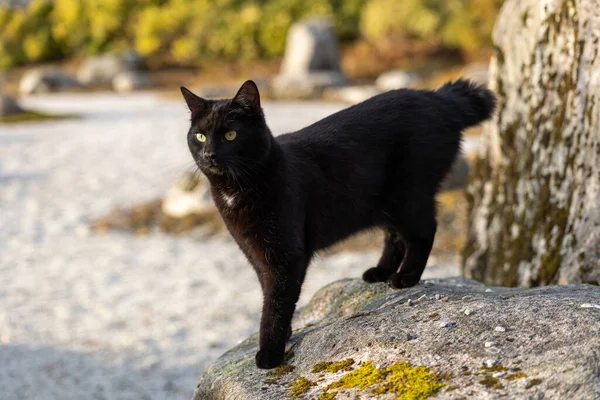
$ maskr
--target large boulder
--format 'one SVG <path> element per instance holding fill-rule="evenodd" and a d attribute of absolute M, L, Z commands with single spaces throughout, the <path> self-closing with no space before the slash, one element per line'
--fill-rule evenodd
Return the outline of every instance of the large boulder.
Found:
<path fill-rule="evenodd" d="M 332 86 L 338 86 L 347 82 L 341 70 L 337 40 L 330 23 L 326 20 L 314 18 L 303 22 L 296 23 L 291 27 L 287 37 L 284 57 L 280 73 L 273 82 L 273 91 L 276 96 L 283 97 L 307 97 L 320 95 L 324 88 Z"/>
<path fill-rule="evenodd" d="M 73 88 L 78 86 L 77 80 L 72 77 L 67 73 L 57 68 L 51 67 L 43 67 L 27 71 L 22 77 L 19 83 L 19 92 L 22 94 L 27 95 L 39 93 L 44 93 L 63 90 Z"/>
<path fill-rule="evenodd" d="M 121 53 L 116 53 L 104 54 L 88 58 L 81 64 L 77 72 L 77 79 L 84 85 L 92 86 L 112 84 L 115 79 L 121 74 L 125 72 L 136 71 L 141 71 L 144 67 L 144 62 L 141 56 L 133 50 Z"/>
<path fill-rule="evenodd" d="M 308 399 L 336 399 L 422 399 L 437 393 L 436 399 L 494 399 L 498 398 L 541 399 L 591 399 L 600 397 L 600 288 L 591 285 L 555 286 L 532 289 L 516 289 L 488 287 L 467 278 L 424 281 L 420 286 L 404 290 L 392 290 L 384 284 L 366 284 L 359 280 L 342 280 L 323 287 L 295 317 L 287 355 L 287 365 L 271 371 L 258 370 L 253 363 L 257 348 L 256 334 L 225 354 L 201 377 L 194 396 L 195 400 L 277 400 L 293 397 Z"/>

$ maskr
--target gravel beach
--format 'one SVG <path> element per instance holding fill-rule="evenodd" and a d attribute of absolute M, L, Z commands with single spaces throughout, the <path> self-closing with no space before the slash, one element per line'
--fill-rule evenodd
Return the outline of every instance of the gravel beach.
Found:
<path fill-rule="evenodd" d="M 183 101 L 168 100 L 147 92 L 129 95 L 101 94 L 44 95 L 23 100 L 24 106 L 50 112 L 80 113 L 82 118 L 0 126 L 0 399 L 164 399 L 189 398 L 202 371 L 226 350 L 257 330 L 260 312 L 261 292 L 256 276 L 235 244 L 227 236 L 201 240 L 197 235 L 171 236 L 156 232 L 144 237 L 115 233 L 96 235 L 89 232 L 87 221 L 119 205 L 128 205 L 162 196 L 177 174 L 192 166 L 185 141 L 189 117 Z M 320 258 L 311 266 L 301 300 L 302 305 L 325 283 L 345 277 L 357 277 L 377 260 L 378 253 L 346 253 Z M 300 128 L 344 107 L 333 103 L 271 103 L 264 108 L 274 134 Z M 428 268 L 425 277 L 456 275 L 457 269 L 448 266 Z"/>

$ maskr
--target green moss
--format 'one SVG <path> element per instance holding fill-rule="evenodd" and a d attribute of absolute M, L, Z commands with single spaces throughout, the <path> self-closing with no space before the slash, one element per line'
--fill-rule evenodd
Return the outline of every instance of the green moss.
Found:
<path fill-rule="evenodd" d="M 353 314 L 348 317 L 347 316 L 347 321 L 348 320 L 361 317 L 364 316 L 366 316 L 370 314 L 369 312 L 359 312 L 354 314 Z"/>
<path fill-rule="evenodd" d="M 325 371 L 329 373 L 335 373 L 341 371 L 350 371 L 352 366 L 356 362 L 352 359 L 347 359 L 342 361 L 336 362 L 321 362 L 313 366 L 311 373 L 317 373 Z"/>
<path fill-rule="evenodd" d="M 527 375 L 526 373 L 522 371 L 518 371 L 507 376 L 505 379 L 510 381 L 526 377 Z"/>
<path fill-rule="evenodd" d="M 536 386 L 542 383 L 542 380 L 537 378 L 536 378 L 529 380 L 526 386 L 526 389 L 528 389 L 532 387 Z"/>
<path fill-rule="evenodd" d="M 521 13 L 521 20 L 523 27 L 525 27 L 527 26 L 527 22 L 529 17 L 529 10 L 525 10 L 525 11 Z"/>
<path fill-rule="evenodd" d="M 39 113 L 33 112 L 26 112 L 24 113 L 0 117 L 0 123 L 8 123 L 29 122 L 36 121 L 55 120 L 73 118 L 78 116 L 75 114 L 55 114 L 57 115 Z"/>
<path fill-rule="evenodd" d="M 293 371 L 295 368 L 294 366 L 287 364 L 282 364 L 272 371 L 268 372 L 267 375 L 268 376 L 274 377 L 278 378 Z"/>
<path fill-rule="evenodd" d="M 434 318 L 438 317 L 439 314 L 437 313 L 432 313 L 427 316 L 431 319 L 435 319 Z"/>
<path fill-rule="evenodd" d="M 311 387 L 316 386 L 315 382 L 311 381 L 304 377 L 301 377 L 295 381 L 290 388 L 290 395 L 287 397 L 293 398 L 297 398 L 303 396 Z"/>
<path fill-rule="evenodd" d="M 498 364 L 492 367 L 487 367 L 484 365 L 482 365 L 480 369 L 486 372 L 506 372 L 507 370 L 507 368 L 506 368 L 500 364 Z"/>
<path fill-rule="evenodd" d="M 333 392 L 324 392 L 319 396 L 318 400 L 334 400 L 336 397 L 337 393 Z"/>
<path fill-rule="evenodd" d="M 488 388 L 495 389 L 502 389 L 504 388 L 502 384 L 500 383 L 499 379 L 492 376 L 488 374 L 482 379 L 478 382 Z"/>
<path fill-rule="evenodd" d="M 266 378 L 268 379 L 264 379 L 266 380 L 262 382 L 265 384 L 271 385 L 273 384 L 277 384 L 278 382 L 279 381 L 275 378 Z"/>

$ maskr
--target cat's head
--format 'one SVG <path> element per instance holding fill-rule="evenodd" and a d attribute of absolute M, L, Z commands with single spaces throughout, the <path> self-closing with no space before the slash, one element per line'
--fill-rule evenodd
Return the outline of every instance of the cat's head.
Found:
<path fill-rule="evenodd" d="M 181 87 L 182 94 L 191 112 L 191 125 L 187 137 L 188 146 L 197 165 L 208 177 L 234 175 L 241 170 L 252 169 L 253 164 L 257 163 L 264 159 L 269 153 L 271 140 L 271 134 L 266 124 L 263 112 L 260 103 L 260 96 L 256 84 L 252 81 L 245 81 L 234 98 L 222 100 L 209 100 L 201 98 L 185 88 Z"/>

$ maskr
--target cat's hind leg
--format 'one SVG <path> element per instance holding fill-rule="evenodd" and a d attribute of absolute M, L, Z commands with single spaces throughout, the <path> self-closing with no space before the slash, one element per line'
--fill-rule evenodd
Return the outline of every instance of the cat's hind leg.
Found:
<path fill-rule="evenodd" d="M 437 223 L 433 213 L 426 213 L 418 223 L 413 223 L 406 226 L 402 232 L 406 245 L 406 255 L 402 263 L 398 272 L 394 272 L 389 278 L 388 283 L 393 288 L 405 288 L 417 285 L 420 280 L 427 263 L 428 258 L 433 245 L 435 235 L 437 228 Z"/>
<path fill-rule="evenodd" d="M 364 272 L 362 277 L 364 281 L 371 283 L 388 281 L 391 275 L 396 272 L 405 256 L 405 246 L 404 241 L 398 231 L 391 229 L 386 229 L 383 252 L 376 267 L 372 267 Z"/>

